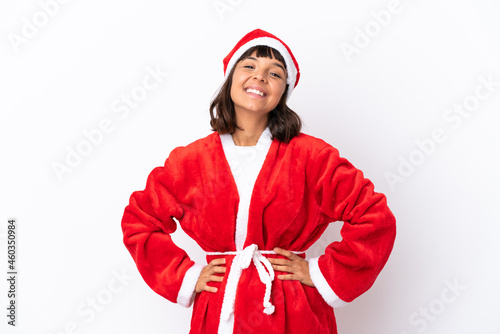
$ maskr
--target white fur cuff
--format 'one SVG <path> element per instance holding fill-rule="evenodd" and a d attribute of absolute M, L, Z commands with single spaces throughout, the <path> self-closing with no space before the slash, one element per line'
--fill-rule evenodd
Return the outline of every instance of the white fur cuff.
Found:
<path fill-rule="evenodd" d="M 318 262 L 319 257 L 308 260 L 309 264 L 309 270 L 310 276 L 319 293 L 324 299 L 331 307 L 338 308 L 347 305 L 348 303 L 340 299 L 331 288 L 321 272 L 319 267 Z"/>
<path fill-rule="evenodd" d="M 185 275 L 180 289 L 178 293 L 177 299 L 177 303 L 187 308 L 188 308 L 192 305 L 194 301 L 196 284 L 200 275 L 201 271 L 205 266 L 196 262 L 192 267 L 188 269 Z"/>

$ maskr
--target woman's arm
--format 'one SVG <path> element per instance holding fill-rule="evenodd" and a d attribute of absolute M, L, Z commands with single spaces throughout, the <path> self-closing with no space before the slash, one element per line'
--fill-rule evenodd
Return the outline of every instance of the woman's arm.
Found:
<path fill-rule="evenodd" d="M 132 192 L 128 206 L 124 210 L 121 224 L 123 233 L 123 242 L 133 258 L 141 275 L 147 284 L 157 293 L 172 302 L 177 302 L 187 307 L 191 305 L 194 295 L 194 290 L 201 268 L 192 261 L 184 250 L 175 245 L 171 238 L 170 234 L 176 230 L 177 226 L 172 216 L 179 220 L 183 217 L 183 209 L 172 193 L 172 184 L 174 176 L 169 173 L 169 162 L 167 158 L 164 167 L 157 167 L 150 173 L 144 190 Z M 180 295 L 181 285 L 183 288 Z"/>
<path fill-rule="evenodd" d="M 327 146 L 319 152 L 311 162 L 310 182 L 313 186 L 313 191 L 320 210 L 331 222 L 343 220 L 344 224 L 341 230 L 342 241 L 336 241 L 327 246 L 324 254 L 317 258 L 309 260 L 311 277 L 318 290 L 329 304 L 335 308 L 353 300 L 370 288 L 387 261 L 392 250 L 396 234 L 395 218 L 386 203 L 386 198 L 383 194 L 374 192 L 374 186 L 371 181 L 363 177 L 363 173 L 344 158 L 340 157 L 337 150 L 331 146 Z"/>

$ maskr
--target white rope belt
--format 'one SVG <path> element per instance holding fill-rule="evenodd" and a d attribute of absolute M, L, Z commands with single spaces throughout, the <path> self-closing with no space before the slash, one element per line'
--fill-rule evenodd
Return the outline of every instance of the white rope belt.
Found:
<path fill-rule="evenodd" d="M 217 252 L 207 252 L 206 255 L 236 255 L 233 260 L 228 277 L 221 311 L 221 318 L 227 321 L 234 312 L 237 285 L 241 276 L 242 270 L 248 268 L 252 259 L 258 273 L 261 281 L 266 287 L 263 304 L 264 308 L 264 313 L 269 315 L 273 313 L 276 307 L 270 303 L 271 287 L 272 282 L 274 279 L 274 271 L 270 262 L 263 254 L 277 254 L 273 251 L 259 250 L 256 244 L 251 244 L 241 251 Z M 296 254 L 304 253 L 306 252 L 292 252 Z M 264 266 L 268 269 L 266 273 Z"/>

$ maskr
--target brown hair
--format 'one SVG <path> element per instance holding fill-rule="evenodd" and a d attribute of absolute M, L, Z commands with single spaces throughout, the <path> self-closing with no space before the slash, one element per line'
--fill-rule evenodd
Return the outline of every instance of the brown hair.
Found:
<path fill-rule="evenodd" d="M 213 131 L 217 131 L 219 134 L 234 133 L 236 128 L 240 130 L 245 130 L 236 125 L 236 118 L 234 104 L 230 95 L 233 74 L 237 64 L 241 61 L 251 56 L 254 51 L 257 51 L 257 57 L 275 58 L 286 66 L 284 59 L 278 51 L 268 46 L 258 45 L 249 49 L 238 59 L 228 75 L 227 79 L 221 86 L 218 93 L 212 101 L 210 106 L 211 126 Z M 284 92 L 276 108 L 269 112 L 268 121 L 267 125 L 270 129 L 273 139 L 276 138 L 281 141 L 287 143 L 294 137 L 298 135 L 302 126 L 302 121 L 297 113 L 296 113 L 286 105 L 286 99 L 288 88 L 288 83 Z M 214 109 L 216 109 L 217 117 L 214 116 Z"/>

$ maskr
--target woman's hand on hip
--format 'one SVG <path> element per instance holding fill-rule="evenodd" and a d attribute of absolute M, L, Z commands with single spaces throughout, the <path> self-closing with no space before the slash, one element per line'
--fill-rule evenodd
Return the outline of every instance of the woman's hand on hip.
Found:
<path fill-rule="evenodd" d="M 311 287 L 315 287 L 315 286 L 310 277 L 308 261 L 290 251 L 276 247 L 274 250 L 276 253 L 284 256 L 289 259 L 268 258 L 274 270 L 282 271 L 292 273 L 285 275 L 279 275 L 278 278 L 282 280 L 298 280 L 303 284 Z"/>
<path fill-rule="evenodd" d="M 218 276 L 214 274 L 219 273 L 226 273 L 226 267 L 220 265 L 225 264 L 225 258 L 217 258 L 219 259 L 214 259 L 206 266 L 202 270 L 198 279 L 195 290 L 196 293 L 199 293 L 203 291 L 206 291 L 214 293 L 217 292 L 217 288 L 215 287 L 208 286 L 207 283 L 212 281 L 217 282 L 223 282 L 223 276 Z"/>

